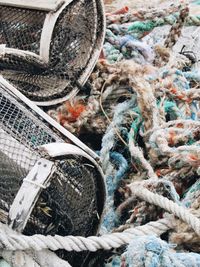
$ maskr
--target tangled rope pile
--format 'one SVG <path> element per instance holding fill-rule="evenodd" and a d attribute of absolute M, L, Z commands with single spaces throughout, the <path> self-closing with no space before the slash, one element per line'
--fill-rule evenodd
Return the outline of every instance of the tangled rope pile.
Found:
<path fill-rule="evenodd" d="M 7 227 L 1 224 L 0 231 L 0 249 L 2 257 L 13 266 L 69 266 L 69 264 L 60 259 L 51 252 L 60 249 L 79 252 L 86 250 L 94 252 L 97 260 L 93 259 L 87 266 L 125 267 L 154 266 L 178 266 L 183 267 L 200 266 L 200 197 L 200 114 L 199 110 L 200 90 L 200 73 L 198 69 L 198 55 L 186 50 L 177 51 L 173 48 L 179 41 L 183 27 L 190 25 L 200 26 L 200 15 L 189 14 L 188 4 L 181 3 L 181 5 L 172 5 L 165 9 L 157 9 L 130 11 L 126 8 L 114 13 L 107 14 L 107 28 L 105 42 L 100 59 L 84 91 L 55 109 L 47 111 L 50 115 L 66 128 L 84 140 L 85 135 L 87 144 L 99 151 L 102 165 L 105 174 L 107 186 L 107 200 L 99 237 L 78 237 L 44 236 L 40 235 L 28 236 L 20 235 L 13 232 Z M 161 41 L 155 34 L 151 35 L 154 28 L 167 24 L 172 25 L 165 39 Z M 148 35 L 154 40 L 151 46 L 146 42 Z M 193 37 L 191 46 L 199 45 Z M 98 252 L 103 249 L 109 252 Z"/>

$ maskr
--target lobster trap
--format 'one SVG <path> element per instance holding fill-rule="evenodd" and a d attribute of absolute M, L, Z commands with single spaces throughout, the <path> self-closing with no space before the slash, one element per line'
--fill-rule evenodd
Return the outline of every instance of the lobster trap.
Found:
<path fill-rule="evenodd" d="M 36 234 L 51 235 L 81 235 L 86 236 L 96 234 L 99 226 L 104 205 L 105 191 L 103 175 L 98 163 L 98 156 L 80 141 L 60 125 L 53 121 L 50 117 L 13 87 L 6 80 L 0 76 L 0 178 L 0 221 L 7 223 L 14 229 L 28 235 Z"/>
<path fill-rule="evenodd" d="M 34 101 L 39 105 L 47 106 L 58 103 L 68 98 L 79 90 L 85 83 L 93 69 L 98 57 L 103 43 L 105 28 L 105 21 L 102 0 L 27 0 L 0 0 L 0 70 L 2 75 L 19 90 L 30 99 Z"/>

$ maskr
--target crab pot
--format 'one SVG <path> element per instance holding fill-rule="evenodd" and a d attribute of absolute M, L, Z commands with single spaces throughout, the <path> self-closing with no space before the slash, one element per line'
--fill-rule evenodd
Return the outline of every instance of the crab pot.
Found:
<path fill-rule="evenodd" d="M 19 90 L 30 99 L 34 101 L 39 105 L 47 106 L 56 104 L 68 98 L 73 93 L 77 92 L 84 84 L 92 71 L 100 53 L 104 37 L 105 27 L 105 23 L 102 0 L 25 0 L 0 0 L 0 68 L 1 74 Z"/>
<path fill-rule="evenodd" d="M 72 135 L 59 125 L 0 76 L 0 186 L 0 220 L 5 223 L 9 224 L 12 228 L 27 235 L 40 234 L 47 235 L 76 235 L 87 236 L 96 234 L 99 226 L 103 209 L 105 195 L 104 180 L 101 169 L 98 164 L 96 154 Z"/>

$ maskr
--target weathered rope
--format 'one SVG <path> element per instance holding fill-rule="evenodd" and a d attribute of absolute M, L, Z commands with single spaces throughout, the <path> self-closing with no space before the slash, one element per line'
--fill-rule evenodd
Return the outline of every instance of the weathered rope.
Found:
<path fill-rule="evenodd" d="M 168 48 L 172 48 L 177 41 L 180 36 L 183 25 L 189 14 L 189 9 L 187 5 L 183 7 L 182 6 L 179 17 L 176 22 L 171 28 L 170 33 L 169 32 L 168 36 L 165 41 L 164 46 Z"/>
<path fill-rule="evenodd" d="M 132 100 L 118 104 L 118 105 L 115 110 L 115 112 L 112 123 L 108 128 L 102 140 L 102 148 L 100 152 L 100 156 L 104 172 L 107 172 L 107 169 L 110 162 L 110 157 L 109 153 L 112 148 L 113 148 L 114 144 L 115 137 L 117 133 L 120 134 L 120 126 L 122 125 L 125 113 L 134 106 L 135 102 L 133 99 Z"/>
<path fill-rule="evenodd" d="M 199 252 L 200 222 L 199 218 L 200 202 L 199 177 L 200 173 L 199 132 L 200 119 L 199 104 L 200 94 L 199 85 L 200 77 L 199 72 L 193 70 L 196 55 L 179 54 L 173 53 L 172 49 L 180 35 L 183 27 L 191 25 L 200 26 L 200 15 L 189 15 L 187 7 L 183 5 L 178 7 L 171 6 L 167 9 L 142 10 L 119 14 L 107 14 L 108 23 L 102 57 L 90 78 L 92 89 L 89 97 L 76 96 L 72 101 L 65 103 L 52 114 L 62 125 L 78 135 L 87 128 L 87 132 L 105 134 L 102 142 L 101 157 L 106 176 L 108 195 L 106 207 L 113 214 L 109 217 L 106 209 L 102 225 L 106 222 L 107 233 L 117 227 L 112 234 L 103 235 L 99 237 L 93 236 L 88 238 L 72 236 L 63 237 L 59 236 L 44 236 L 40 235 L 28 236 L 7 233 L 6 226 L 2 226 L 0 233 L 0 247 L 4 253 L 15 255 L 20 250 L 25 254 L 30 248 L 34 260 L 39 258 L 37 252 L 42 254 L 47 249 L 54 251 L 61 249 L 80 252 L 86 250 L 92 251 L 119 249 L 123 251 L 122 245 L 131 243 L 126 253 L 119 257 L 118 263 L 109 266 L 124 266 L 127 262 L 131 267 L 148 266 L 176 266 L 180 267 L 191 266 L 190 260 L 195 267 L 200 266 L 198 255 L 186 253 L 175 253 L 169 250 L 161 239 L 151 239 L 150 235 L 160 235 L 170 229 L 168 242 L 172 242 L 179 245 L 181 249 Z M 164 45 L 154 46 L 162 41 L 154 29 L 164 25 L 173 25 Z M 121 193 L 117 203 L 113 203 L 116 191 Z M 145 42 L 144 36 L 153 31 L 149 36 L 152 42 Z M 158 62 L 154 61 L 156 53 L 160 56 Z M 163 214 L 170 217 L 159 220 Z M 164 67 L 158 69 L 153 63 Z M 117 64 L 107 64 L 120 61 L 127 59 Z M 139 247 L 138 253 L 133 248 Z M 193 51 L 194 44 L 189 46 Z M 135 101 L 131 105 L 132 97 Z M 113 223 L 116 217 L 117 223 Z M 145 188 L 140 186 L 144 183 Z M 127 194 L 126 188 L 130 189 Z M 172 215 L 166 214 L 165 210 Z"/>
<path fill-rule="evenodd" d="M 200 236 L 200 219 L 199 219 L 192 214 L 185 208 L 162 196 L 157 194 L 155 194 L 144 188 L 135 186 L 133 182 L 133 184 L 128 186 L 130 187 L 132 194 L 150 203 L 158 206 L 161 207 L 179 218 L 191 226 L 196 233 L 196 234 Z"/>
<path fill-rule="evenodd" d="M 140 10 L 129 12 L 122 14 L 108 14 L 107 17 L 107 25 L 114 24 L 119 24 L 123 25 L 125 23 L 137 22 L 135 24 L 136 26 L 138 22 L 138 26 L 144 22 L 148 23 L 154 27 L 156 27 L 166 25 L 173 25 L 176 21 L 179 15 L 180 6 L 176 6 L 170 8 L 159 10 L 160 9 L 150 10 Z M 187 17 L 185 25 L 188 26 L 200 26 L 200 16 L 198 15 L 191 15 L 191 14 Z"/>
<path fill-rule="evenodd" d="M 175 13 L 170 15 L 162 18 L 152 18 L 152 21 L 149 19 L 148 23 L 150 24 L 151 22 L 154 23 L 154 27 L 156 27 L 166 25 L 173 25 L 175 23 L 178 16 L 178 13 Z M 187 17 L 185 25 L 188 26 L 200 26 L 200 17 L 199 15 L 195 16 L 196 15 L 191 15 Z M 129 18 L 125 19 L 125 22 L 132 21 L 127 19 Z M 139 19 L 137 18 L 135 18 L 135 22 Z M 117 21 L 117 16 L 116 19 L 115 24 Z M 134 20 L 134 19 L 132 20 L 133 22 Z M 127 16 L 128 18 L 128 15 Z"/>
<path fill-rule="evenodd" d="M 142 236 L 134 239 L 129 245 L 126 251 L 122 256 L 123 260 L 123 263 L 131 267 L 155 266 L 157 267 L 160 266 L 166 267 L 170 266 L 177 267 L 188 267 L 186 266 L 195 267 L 200 267 L 200 255 L 196 253 L 183 253 L 179 252 L 175 253 L 173 249 L 174 246 L 163 241 L 159 239 L 154 236 Z"/>

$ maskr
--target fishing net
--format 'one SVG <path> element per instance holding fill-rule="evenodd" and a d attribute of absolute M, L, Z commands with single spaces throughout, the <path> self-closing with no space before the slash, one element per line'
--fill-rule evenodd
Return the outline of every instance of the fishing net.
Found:
<path fill-rule="evenodd" d="M 104 34 L 104 19 L 102 2 L 98 0 L 79 0 L 69 1 L 56 1 L 61 3 L 54 10 L 49 11 L 47 7 L 42 8 L 33 3 L 22 8 L 19 0 L 10 7 L 12 1 L 0 1 L 0 39 L 1 49 L 0 66 L 1 74 L 13 84 L 30 99 L 41 105 L 48 105 L 57 103 L 65 99 L 73 90 L 76 91 L 84 85 L 94 66 L 99 55 L 103 40 Z"/>
<path fill-rule="evenodd" d="M 0 85 L 0 183 L 0 209 L 6 218 L 0 218 L 4 223 L 10 223 L 9 211 L 15 198 L 23 183 L 24 179 L 39 159 L 44 158 L 53 161 L 56 169 L 51 176 L 49 185 L 41 190 L 38 196 L 37 200 L 25 226 L 23 232 L 28 235 L 37 234 L 64 235 L 79 235 L 86 236 L 96 234 L 103 208 L 104 202 L 104 184 L 101 172 L 96 165 L 87 158 L 82 155 L 68 155 L 52 158 L 39 148 L 42 145 L 52 143 L 62 143 L 66 141 L 70 142 L 67 136 L 57 130 L 39 114 L 24 102 L 10 92 L 1 80 Z M 12 226 L 16 229 L 21 218 L 17 218 L 15 222 Z M 61 253 L 62 257 L 66 257 L 65 253 Z"/>

